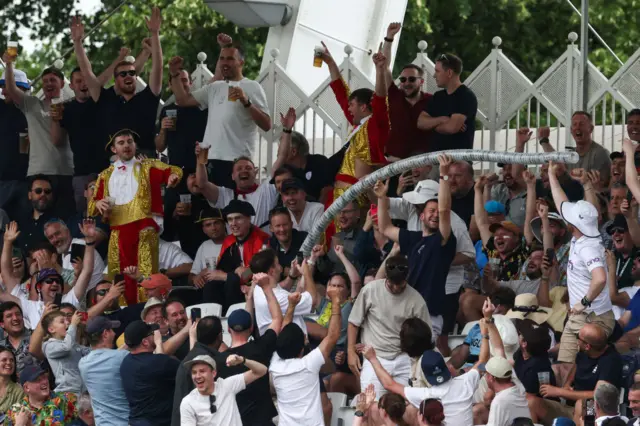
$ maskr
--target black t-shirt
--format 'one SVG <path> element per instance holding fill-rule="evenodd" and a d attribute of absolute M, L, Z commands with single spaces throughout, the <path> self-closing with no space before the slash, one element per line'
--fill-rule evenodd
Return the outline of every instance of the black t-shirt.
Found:
<path fill-rule="evenodd" d="M 608 346 L 607 350 L 598 358 L 591 358 L 581 351 L 577 354 L 576 361 L 576 371 L 573 386 L 575 391 L 591 391 L 595 389 L 597 382 L 601 380 L 610 383 L 619 389 L 622 383 L 622 360 L 620 355 L 613 346 Z"/>
<path fill-rule="evenodd" d="M 277 239 L 273 234 L 269 240 L 269 245 L 276 253 L 278 257 L 279 263 L 283 268 L 289 267 L 299 252 L 302 245 L 308 234 L 307 232 L 292 229 L 292 233 L 291 244 L 288 251 L 284 251 Z"/>
<path fill-rule="evenodd" d="M 110 140 L 111 136 L 118 131 L 126 128 L 135 131 L 140 137 L 137 149 L 155 152 L 156 117 L 160 98 L 153 93 L 148 85 L 128 101 L 116 93 L 113 87 L 108 89 L 102 88 L 97 104 L 99 109 L 99 117 L 105 117 L 103 121 L 103 147 Z"/>
<path fill-rule="evenodd" d="M 422 295 L 432 316 L 443 315 L 445 306 L 445 285 L 447 276 L 456 251 L 456 238 L 452 231 L 446 245 L 442 245 L 442 235 L 439 231 L 425 238 L 420 231 L 409 231 L 405 229 L 400 229 L 399 238 L 401 253 L 409 257 L 409 272 L 407 282 Z"/>
<path fill-rule="evenodd" d="M 176 375 L 180 362 L 176 359 L 163 354 L 141 353 L 137 354 L 130 354 L 124 358 L 120 368 L 120 372 L 123 388 L 129 404 L 130 410 L 129 423 L 134 426 L 137 420 L 142 420 L 154 425 L 162 426 L 171 424 L 172 408 Z"/>
<path fill-rule="evenodd" d="M 31 210 L 22 212 L 17 219 L 18 226 L 20 233 L 16 242 L 16 247 L 19 247 L 26 254 L 32 245 L 47 240 L 44 234 L 44 224 L 49 220 L 55 216 L 52 212 L 47 212 L 43 214 L 37 219 L 33 219 L 33 210 Z M 67 218 L 62 218 L 63 220 L 67 220 Z"/>
<path fill-rule="evenodd" d="M 170 104 L 163 107 L 160 113 L 159 122 L 160 127 L 162 119 L 166 117 L 166 110 L 177 110 L 176 126 L 175 130 L 165 130 L 165 139 L 168 149 L 169 163 L 179 167 L 183 167 L 187 170 L 195 170 L 196 163 L 195 150 L 195 143 L 203 141 L 208 115 L 208 109 L 201 110 L 199 107 L 181 107 L 174 104 Z"/>
<path fill-rule="evenodd" d="M 465 85 L 462 85 L 451 94 L 448 94 L 447 90 L 441 90 L 435 93 L 432 99 L 427 105 L 425 111 L 432 117 L 439 117 L 446 116 L 450 117 L 454 114 L 461 114 L 466 116 L 465 123 L 466 128 L 465 131 L 452 134 L 441 134 L 434 130 L 432 137 L 432 142 L 429 148 L 429 152 L 454 149 L 472 149 L 473 145 L 475 130 L 475 119 L 477 111 L 477 99 L 474 93 Z"/>
<path fill-rule="evenodd" d="M 95 173 L 99 173 L 108 167 L 109 163 L 109 153 L 105 150 L 104 135 L 96 132 L 100 127 L 98 118 L 99 110 L 97 105 L 91 98 L 84 102 L 79 102 L 75 99 L 64 104 L 63 118 L 59 123 L 68 133 L 70 146 L 73 153 L 74 161 L 74 175 L 81 176 Z"/>
<path fill-rule="evenodd" d="M 28 154 L 19 154 L 19 133 L 27 133 L 27 122 L 23 113 L 12 103 L 7 103 L 3 100 L 0 100 L 0 149 L 2 153 L 0 156 L 0 181 L 19 180 L 25 180 L 27 172 L 28 160 Z"/>
<path fill-rule="evenodd" d="M 633 277 L 632 277 L 633 259 L 635 259 L 638 253 L 637 247 L 633 247 L 628 257 L 624 258 L 622 254 L 618 251 L 614 250 L 616 261 L 616 266 L 617 286 L 619 289 L 633 286 L 635 281 Z"/>
<path fill-rule="evenodd" d="M 321 190 L 325 187 L 333 185 L 335 177 L 335 173 L 332 174 L 332 166 L 328 158 L 319 154 L 309 154 L 307 158 L 306 166 L 304 170 L 300 170 L 300 175 L 304 176 L 305 190 L 310 200 L 317 201 L 320 196 Z"/>
<path fill-rule="evenodd" d="M 202 223 L 196 223 L 203 208 L 205 208 L 207 201 L 202 195 L 192 194 L 191 199 L 192 204 L 190 216 L 177 216 L 177 231 L 179 238 L 181 248 L 186 253 L 193 259 L 194 259 L 198 249 L 202 243 L 208 239 L 202 229 Z"/>
<path fill-rule="evenodd" d="M 470 225 L 470 220 L 474 213 L 474 201 L 475 191 L 473 186 L 464 197 L 457 198 L 452 196 L 451 210 L 457 214 L 465 223 L 468 229 Z"/>
<path fill-rule="evenodd" d="M 267 374 L 248 386 L 245 390 L 237 394 L 236 400 L 242 419 L 243 424 L 250 424 L 258 422 L 266 423 L 272 418 L 277 415 L 271 396 L 270 391 L 269 378 Z M 219 355 L 220 361 L 216 360 L 218 365 L 224 365 L 224 361 L 229 354 L 235 354 L 244 357 L 249 360 L 256 361 L 268 367 L 276 346 L 277 335 L 273 330 L 269 329 L 259 338 L 249 342 L 241 346 L 229 349 Z M 225 367 L 220 369 L 219 373 L 219 377 L 225 378 L 248 371 L 246 366 L 241 365 L 233 367 Z"/>
<path fill-rule="evenodd" d="M 549 358 L 546 356 L 537 356 L 524 360 L 521 350 L 519 348 L 513 356 L 514 362 L 514 368 L 516 375 L 523 385 L 527 393 L 533 394 L 537 396 L 542 397 L 539 393 L 539 389 L 540 385 L 538 377 L 538 373 L 543 372 L 549 372 L 550 384 L 556 387 L 556 379 Z"/>

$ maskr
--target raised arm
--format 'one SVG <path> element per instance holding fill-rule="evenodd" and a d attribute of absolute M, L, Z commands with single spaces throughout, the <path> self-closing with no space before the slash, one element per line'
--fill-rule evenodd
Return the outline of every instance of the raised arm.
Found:
<path fill-rule="evenodd" d="M 631 202 L 631 206 L 629 205 L 629 201 L 625 199 L 622 201 L 620 209 L 626 220 L 633 243 L 635 247 L 640 247 L 640 224 L 638 221 L 638 202 L 633 198 Z"/>
<path fill-rule="evenodd" d="M 264 365 L 256 361 L 250 360 L 236 354 L 232 354 L 227 357 L 226 362 L 227 367 L 231 367 L 240 365 L 244 365 L 250 370 L 242 374 L 244 378 L 245 386 L 247 386 L 267 374 L 268 368 Z"/>
<path fill-rule="evenodd" d="M 374 92 L 376 96 L 383 98 L 387 98 L 388 88 L 386 81 L 386 75 L 389 71 L 389 65 L 388 67 L 387 57 L 380 52 L 374 54 L 372 59 L 375 65 L 376 73 Z"/>
<path fill-rule="evenodd" d="M 531 220 L 536 216 L 536 176 L 527 170 L 523 170 L 522 175 L 527 187 L 525 220 L 524 227 L 524 234 L 528 247 L 533 243 L 534 237 L 531 225 Z"/>
<path fill-rule="evenodd" d="M 152 54 L 152 46 L 151 39 L 152 38 L 148 37 L 143 39 L 142 44 L 142 48 L 138 55 L 136 56 L 134 64 L 135 70 L 139 76 L 143 71 L 146 63 Z"/>
<path fill-rule="evenodd" d="M 386 370 L 381 364 L 376 355 L 375 350 L 371 345 L 366 345 L 363 351 L 364 356 L 369 362 L 373 368 L 378 379 L 385 389 L 388 391 L 405 397 L 404 390 L 405 386 L 395 381 L 391 375 Z"/>
<path fill-rule="evenodd" d="M 550 132 L 550 127 L 542 127 L 537 129 L 537 138 L 542 148 L 545 153 L 555 152 L 554 148 L 551 145 L 549 140 Z"/>
<path fill-rule="evenodd" d="M 45 304 L 41 319 L 38 324 L 33 331 L 30 337 L 29 344 L 29 353 L 36 357 L 37 359 L 41 360 L 45 360 L 45 355 L 42 349 L 42 344 L 46 335 L 46 333 L 42 326 L 42 319 L 49 313 L 53 311 L 58 308 L 52 303 Z"/>
<path fill-rule="evenodd" d="M 616 260 L 615 256 L 611 250 L 606 250 L 606 259 L 608 279 L 608 290 L 612 304 L 626 309 L 629 304 L 631 299 L 627 293 L 623 291 L 619 292 L 617 284 L 616 267 Z"/>
<path fill-rule="evenodd" d="M 151 35 L 151 46 L 152 68 L 149 80 L 149 85 L 151 92 L 157 96 L 161 95 L 163 72 L 163 58 L 161 44 L 159 35 L 162 19 L 159 7 L 154 7 L 150 18 L 146 20 L 147 27 Z"/>
<path fill-rule="evenodd" d="M 15 60 L 6 53 L 3 56 L 3 60 L 5 64 L 5 87 L 9 95 L 13 101 L 17 105 L 23 105 L 24 101 L 25 94 L 17 86 L 15 80 L 13 60 Z"/>
<path fill-rule="evenodd" d="M 79 15 L 71 18 L 71 35 L 74 46 L 74 50 L 77 62 L 87 85 L 92 98 L 96 103 L 99 99 L 102 85 L 93 72 L 91 64 L 86 54 L 86 52 L 83 46 L 84 30 L 84 26 Z"/>
<path fill-rule="evenodd" d="M 306 260 L 303 263 L 302 269 L 304 281 L 305 290 L 311 294 L 312 300 L 312 304 L 313 308 L 317 307 L 319 301 L 319 297 L 316 286 L 310 266 Z"/>
<path fill-rule="evenodd" d="M 549 168 L 548 172 L 551 192 L 556 207 L 560 212 L 562 203 L 569 201 L 566 195 L 559 182 L 557 175 L 557 171 L 558 165 L 550 161 L 549 164 Z"/>
<path fill-rule="evenodd" d="M 291 107 L 288 110 L 286 116 L 280 113 L 280 117 L 282 128 L 282 132 L 280 138 L 280 143 L 278 148 L 277 157 L 272 166 L 272 173 L 273 173 L 285 164 L 288 157 L 291 151 L 291 145 L 292 133 L 296 120 L 296 113 L 295 108 Z"/>
<path fill-rule="evenodd" d="M 74 348 L 76 338 L 77 328 L 82 319 L 80 311 L 76 311 L 73 315 L 71 322 L 64 340 L 50 339 L 44 349 L 44 353 L 47 359 L 59 359 L 68 356 Z"/>
<path fill-rule="evenodd" d="M 378 200 L 378 219 L 379 231 L 385 236 L 395 242 L 399 242 L 399 235 L 400 231 L 398 227 L 394 226 L 391 222 L 389 211 L 390 202 L 387 195 L 389 184 L 389 179 L 384 183 L 381 181 L 377 181 L 374 187 L 374 193 Z"/>
<path fill-rule="evenodd" d="M 277 299 L 276 299 L 270 277 L 266 274 L 262 273 L 257 273 L 252 276 L 253 285 L 257 285 L 262 289 L 266 299 L 270 315 L 272 320 L 269 328 L 273 330 L 278 334 L 282 327 L 283 319 L 282 310 Z"/>
<path fill-rule="evenodd" d="M 121 281 L 111 286 L 108 291 L 104 298 L 89 308 L 87 313 L 88 318 L 99 316 L 104 314 L 105 310 L 111 306 L 115 300 L 118 300 L 121 295 L 124 294 L 125 282 Z"/>
<path fill-rule="evenodd" d="M 451 235 L 451 194 L 448 180 L 443 179 L 444 176 L 448 176 L 449 168 L 452 162 L 451 156 L 446 155 L 439 155 L 438 159 L 440 166 L 440 175 L 438 195 L 439 225 L 439 230 L 442 236 L 441 246 L 446 245 Z"/>
<path fill-rule="evenodd" d="M 394 38 L 399 31 L 400 31 L 402 27 L 401 23 L 397 22 L 393 22 L 389 24 L 387 29 L 386 36 L 384 40 L 382 51 L 383 55 L 389 60 L 392 55 L 392 47 Z M 393 80 L 392 71 L 390 64 L 387 64 L 385 71 L 385 81 L 387 89 L 393 84 L 394 84 Z"/>
<path fill-rule="evenodd" d="M 127 47 L 122 47 L 119 52 L 119 54 L 115 60 L 104 70 L 102 72 L 97 78 L 99 82 L 101 87 L 103 87 L 110 81 L 114 74 L 114 71 L 116 67 L 120 62 L 124 61 L 126 57 L 130 54 L 130 49 L 126 48 Z"/>
<path fill-rule="evenodd" d="M 484 189 L 487 182 L 487 176 L 480 176 L 477 180 L 474 189 L 475 193 L 474 198 L 474 215 L 476 224 L 480 234 L 483 245 L 486 247 L 492 235 L 489 229 L 490 226 L 487 212 L 484 207 Z"/>
<path fill-rule="evenodd" d="M 92 219 L 84 219 L 82 224 L 78 226 L 85 238 L 85 248 L 82 271 L 77 278 L 76 283 L 73 288 L 74 293 L 78 301 L 82 301 L 86 294 L 88 285 L 93 273 L 94 265 L 95 249 L 97 230 L 96 232 L 95 221 Z"/>
<path fill-rule="evenodd" d="M 173 93 L 175 95 L 176 103 L 184 107 L 199 107 L 200 103 L 196 99 L 191 93 L 185 91 L 180 79 L 180 73 L 184 68 L 184 62 L 182 57 L 177 56 L 170 59 L 168 64 L 171 77 L 170 86 Z M 204 88 L 199 90 L 205 90 Z"/>
<path fill-rule="evenodd" d="M 282 324 L 282 328 L 289 324 L 293 322 L 293 318 L 295 313 L 296 306 L 297 306 L 301 299 L 301 293 L 297 292 L 288 294 L 288 305 Z"/>
<path fill-rule="evenodd" d="M 341 330 L 341 310 L 339 293 L 339 289 L 336 287 L 332 287 L 327 290 L 327 295 L 330 299 L 332 303 L 331 312 L 331 318 L 330 318 L 327 336 L 321 341 L 318 348 L 324 356 L 325 360 L 331 360 L 331 354 L 340 336 Z"/>
<path fill-rule="evenodd" d="M 342 78 L 340 71 L 335 61 L 324 42 L 320 42 L 325 49 L 322 55 L 323 62 L 327 64 L 330 73 L 331 81 L 333 82 Z"/>
<path fill-rule="evenodd" d="M 20 234 L 17 223 L 13 221 L 5 226 L 4 240 L 4 244 L 2 249 L 2 253 L 0 257 L 0 276 L 7 292 L 10 294 L 15 287 L 20 284 L 20 279 L 14 276 L 13 271 L 13 245 Z"/>
<path fill-rule="evenodd" d="M 477 363 L 472 367 L 477 369 L 481 364 L 486 364 L 490 357 L 490 343 L 491 335 L 488 329 L 487 325 L 487 321 L 483 317 L 479 323 L 482 339 L 479 357 Z M 492 324 L 494 329 L 496 324 Z M 498 337 L 500 337 L 496 330 Z M 484 337 L 488 336 L 489 338 Z"/>
<path fill-rule="evenodd" d="M 344 247 L 341 245 L 336 245 L 334 248 L 336 255 L 343 265 L 351 283 L 351 298 L 354 299 L 356 298 L 361 288 L 362 284 L 361 280 L 360 275 L 355 267 L 347 257 L 344 252 Z"/>
<path fill-rule="evenodd" d="M 519 153 L 523 153 L 526 145 L 532 135 L 532 131 L 528 128 L 521 128 L 517 130 L 516 137 L 516 144 L 514 152 Z M 524 165 L 520 164 L 512 164 L 512 176 L 520 176 L 525 169 Z"/>
<path fill-rule="evenodd" d="M 626 138 L 628 139 L 624 139 L 622 147 L 625 154 L 625 180 L 626 184 L 636 200 L 640 200 L 640 184 L 638 181 L 638 174 L 635 165 L 634 154 L 635 156 L 635 147 L 630 139 Z"/>
<path fill-rule="evenodd" d="M 196 165 L 196 184 L 201 191 L 202 195 L 210 202 L 214 204 L 217 203 L 219 195 L 219 187 L 211 182 L 208 181 L 206 164 L 202 164 L 197 158 Z M 195 153 L 198 158 L 201 151 L 200 143 L 196 143 Z"/>
<path fill-rule="evenodd" d="M 503 342 L 501 337 L 498 331 L 493 318 L 493 314 L 495 311 L 495 306 L 491 302 L 488 297 L 484 302 L 482 310 L 485 324 L 488 334 L 489 340 L 495 351 L 494 355 L 499 356 L 506 358 Z M 485 339 L 485 335 L 483 335 L 483 340 Z"/>

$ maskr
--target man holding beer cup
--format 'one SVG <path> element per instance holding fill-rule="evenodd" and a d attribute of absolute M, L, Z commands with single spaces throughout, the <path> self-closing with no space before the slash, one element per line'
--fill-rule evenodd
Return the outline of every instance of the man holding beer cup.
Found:
<path fill-rule="evenodd" d="M 267 131 L 272 127 L 265 93 L 260 84 L 243 76 L 244 50 L 227 35 L 222 34 L 217 37 L 221 48 L 218 65 L 224 80 L 213 82 L 192 93 L 186 91 L 184 85 L 180 83 L 180 77 L 183 66 L 183 60 L 180 56 L 172 58 L 169 63 L 172 90 L 175 95 L 177 104 L 182 107 L 197 106 L 208 109 L 208 120 L 201 146 L 214 146 L 208 153 L 209 179 L 218 186 L 233 188 L 234 184 L 231 178 L 234 160 L 241 157 L 252 158 L 255 150 L 255 143 L 258 135 L 257 128 Z"/>

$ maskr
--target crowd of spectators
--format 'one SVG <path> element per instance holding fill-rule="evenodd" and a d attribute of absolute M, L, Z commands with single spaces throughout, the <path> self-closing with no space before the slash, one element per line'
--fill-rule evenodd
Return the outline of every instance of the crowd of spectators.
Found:
<path fill-rule="evenodd" d="M 14 67 L 19 58 L 5 53 L 0 108 L 0 218 L 2 245 L 0 260 L 0 425 L 29 425 L 332 425 L 340 416 L 354 425 L 640 425 L 640 230 L 637 144 L 640 140 L 640 110 L 630 111 L 622 151 L 610 153 L 591 138 L 594 123 L 588 112 L 576 111 L 570 121 L 579 164 L 545 164 L 537 171 L 520 164 L 499 164 L 500 174 L 477 175 L 471 163 L 453 160 L 448 152 L 473 148 L 477 99 L 461 81 L 462 61 L 449 52 L 436 57 L 435 77 L 439 90 L 433 95 L 424 92 L 424 70 L 409 63 L 394 81 L 388 61 L 400 24 L 390 24 L 380 51 L 371 56 L 376 70 L 375 90 L 348 87 L 328 49 L 317 53 L 332 77 L 330 86 L 353 129 L 342 149 L 330 158 L 310 153 L 309 142 L 295 130 L 296 109 L 272 118 L 262 85 L 243 76 L 244 49 L 227 34 L 218 35 L 219 55 L 214 79 L 195 90 L 179 56 L 163 65 L 160 12 L 156 7 L 147 22 L 150 35 L 133 63 L 124 47 L 112 65 L 97 76 L 83 47 L 84 27 L 78 16 L 70 24 L 78 66 L 68 76 L 74 99 L 60 99 L 65 75 L 53 66 L 42 71 L 43 98 L 35 97 L 25 73 Z M 368 193 L 347 204 L 307 258 L 300 251 L 304 240 L 333 200 L 378 167 L 415 154 L 439 151 L 438 162 L 375 184 Z M 272 174 L 262 181 L 253 161 L 258 130 L 269 131 L 278 119 L 282 130 Z M 545 152 L 551 152 L 550 128 L 540 127 L 535 136 Z M 523 152 L 534 131 L 524 128 L 517 131 L 516 152 Z M 159 108 L 165 72 L 174 100 Z M 136 80 L 150 58 L 152 65 L 146 87 Z"/>

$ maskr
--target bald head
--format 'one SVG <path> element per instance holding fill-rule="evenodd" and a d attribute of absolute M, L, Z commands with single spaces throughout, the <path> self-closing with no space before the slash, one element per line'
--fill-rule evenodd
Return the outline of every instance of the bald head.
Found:
<path fill-rule="evenodd" d="M 587 343 L 588 343 L 595 349 L 599 349 L 605 347 L 607 343 L 607 337 L 605 332 L 603 328 L 595 324 L 586 324 L 581 330 L 579 334 L 581 339 Z"/>

